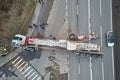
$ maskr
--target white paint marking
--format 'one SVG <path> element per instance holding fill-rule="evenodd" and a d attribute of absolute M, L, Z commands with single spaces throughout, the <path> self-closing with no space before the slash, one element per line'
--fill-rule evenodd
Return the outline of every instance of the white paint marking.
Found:
<path fill-rule="evenodd" d="M 26 67 L 29 65 L 26 63 L 25 66 L 23 66 L 20 70 L 20 72 Z"/>
<path fill-rule="evenodd" d="M 66 18 L 68 15 L 68 11 L 66 11 Z"/>
<path fill-rule="evenodd" d="M 102 16 L 102 7 L 101 0 L 100 1 L 100 16 Z"/>
<path fill-rule="evenodd" d="M 27 79 L 30 79 L 35 73 L 34 71 Z"/>
<path fill-rule="evenodd" d="M 88 0 L 88 29 L 89 33 L 88 36 L 91 32 L 91 28 L 90 17 L 90 0 Z M 90 42 L 90 36 L 89 38 L 89 44 Z"/>
<path fill-rule="evenodd" d="M 112 16 L 112 0 L 110 0 L 110 20 L 111 26 L 110 24 L 111 28 L 111 31 L 113 31 L 113 29 L 112 26 L 113 28 L 112 19 L 113 21 Z M 112 66 L 113 72 L 112 70 L 113 74 L 113 79 L 111 80 L 115 80 L 115 76 L 114 69 L 114 57 L 113 46 L 112 48 Z"/>
<path fill-rule="evenodd" d="M 91 63 L 92 59 L 90 55 L 90 80 L 93 80 L 92 69 L 92 61 Z"/>
<path fill-rule="evenodd" d="M 102 46 L 102 26 L 100 26 L 100 34 L 101 44 L 101 48 Z"/>
<path fill-rule="evenodd" d="M 68 1 L 66 0 L 66 4 Z"/>
<path fill-rule="evenodd" d="M 78 63 L 78 68 L 79 74 L 80 76 L 80 63 Z"/>
<path fill-rule="evenodd" d="M 25 62 L 25 61 L 21 63 L 17 68 L 18 70 Z"/>
<path fill-rule="evenodd" d="M 21 57 L 19 56 L 11 63 L 13 64 Z"/>
<path fill-rule="evenodd" d="M 36 80 L 41 80 L 41 77 L 40 77 Z"/>
<path fill-rule="evenodd" d="M 104 63 L 102 61 L 102 76 L 103 80 L 104 80 Z"/>
<path fill-rule="evenodd" d="M 113 75 L 113 80 L 115 80 L 114 73 L 114 57 L 113 46 L 112 48 L 112 63 Z"/>
<path fill-rule="evenodd" d="M 112 0 L 110 0 L 110 19 L 111 27 L 111 31 L 113 31 L 112 25 L 113 27 L 112 20 Z"/>
<path fill-rule="evenodd" d="M 32 80 L 33 80 L 39 75 L 35 75 Z"/>
<path fill-rule="evenodd" d="M 13 66 L 17 66 L 23 59 L 21 59 Z"/>
<path fill-rule="evenodd" d="M 68 7 L 66 3 L 66 10 L 68 10 Z"/>
<path fill-rule="evenodd" d="M 32 68 L 25 76 L 25 79 L 33 70 Z"/>
<path fill-rule="evenodd" d="M 28 71 L 31 67 L 30 66 L 21 74 L 23 74 Z"/>
<path fill-rule="evenodd" d="M 88 0 L 88 17 L 90 20 L 90 0 Z"/>
<path fill-rule="evenodd" d="M 79 8 L 77 3 L 77 9 L 76 7 L 77 11 L 77 16 L 79 14 L 78 9 Z"/>

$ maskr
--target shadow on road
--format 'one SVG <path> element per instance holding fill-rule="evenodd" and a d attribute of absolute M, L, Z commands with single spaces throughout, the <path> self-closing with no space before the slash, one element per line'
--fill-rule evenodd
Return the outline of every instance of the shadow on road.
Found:
<path fill-rule="evenodd" d="M 24 58 L 28 61 L 35 59 L 39 59 L 41 57 L 41 53 L 42 49 L 39 49 L 34 51 L 26 50 L 25 50 L 18 54 Z"/>

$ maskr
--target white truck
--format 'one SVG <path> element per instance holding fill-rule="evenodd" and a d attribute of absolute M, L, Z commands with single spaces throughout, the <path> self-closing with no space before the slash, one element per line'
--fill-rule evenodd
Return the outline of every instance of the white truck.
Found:
<path fill-rule="evenodd" d="M 16 35 L 15 35 L 12 41 L 11 46 L 14 47 L 24 46 L 28 46 L 28 47 L 32 45 L 32 46 L 36 47 L 37 46 L 42 46 L 49 47 L 60 48 L 65 49 L 70 51 L 83 52 L 97 54 L 102 54 L 100 51 L 100 46 L 99 46 L 96 44 L 88 43 L 84 43 L 76 41 L 64 40 L 58 40 L 44 39 L 33 38 L 29 38 L 23 35 L 18 34 Z"/>

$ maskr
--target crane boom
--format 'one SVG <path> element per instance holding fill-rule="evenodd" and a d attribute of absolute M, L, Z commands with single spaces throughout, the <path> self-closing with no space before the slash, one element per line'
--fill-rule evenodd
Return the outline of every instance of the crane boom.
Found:
<path fill-rule="evenodd" d="M 91 52 L 98 54 L 100 51 L 100 46 L 99 46 L 96 44 L 88 43 L 84 43 L 76 41 L 64 40 L 58 40 L 44 39 L 30 38 L 27 37 L 22 35 L 15 35 L 14 39 L 12 41 L 12 47 L 24 46 L 22 45 L 27 46 L 27 45 L 42 46 L 53 47 L 62 48 L 66 49 L 70 51 L 83 52 L 90 52 L 93 53 Z"/>

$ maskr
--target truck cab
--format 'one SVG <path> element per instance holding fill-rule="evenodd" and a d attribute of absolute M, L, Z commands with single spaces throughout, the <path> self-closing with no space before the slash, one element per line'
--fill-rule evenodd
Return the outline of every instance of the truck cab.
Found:
<path fill-rule="evenodd" d="M 24 45 L 25 44 L 26 36 L 21 35 L 17 34 L 17 36 L 16 34 L 12 40 L 11 45 L 13 47 L 19 47 L 20 45 Z"/>

